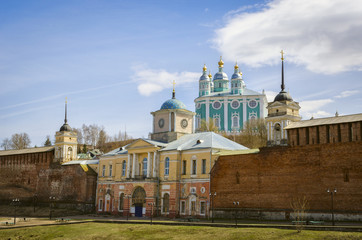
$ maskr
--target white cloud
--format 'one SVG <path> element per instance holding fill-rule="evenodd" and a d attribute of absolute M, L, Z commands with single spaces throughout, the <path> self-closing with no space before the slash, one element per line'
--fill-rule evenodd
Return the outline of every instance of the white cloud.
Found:
<path fill-rule="evenodd" d="M 322 110 L 321 109 L 321 108 L 330 103 L 335 102 L 331 99 L 321 99 L 319 100 L 302 101 L 299 103 L 301 108 L 300 110 L 300 114 L 303 118 L 304 119 L 309 119 L 312 117 L 316 118 L 321 117 L 325 117 L 333 115 L 329 113 Z"/>
<path fill-rule="evenodd" d="M 216 36 L 213 40 L 216 47 L 227 61 L 236 61 L 252 66 L 271 65 L 280 61 L 279 53 L 282 48 L 286 51 L 286 59 L 291 62 L 304 65 L 311 71 L 320 73 L 331 74 L 351 70 L 362 70 L 362 48 L 360 42 L 362 38 L 362 3 L 350 0 L 303 0 L 277 0 L 269 2 L 264 8 L 258 7 L 255 12 L 238 11 L 234 14 L 227 13 L 227 21 L 224 27 L 216 30 Z"/>
<path fill-rule="evenodd" d="M 137 70 L 134 71 L 133 80 L 138 83 L 138 90 L 141 95 L 148 96 L 161 91 L 167 88 L 172 88 L 172 83 L 174 79 L 178 86 L 184 84 L 191 82 L 198 81 L 201 74 L 193 72 L 178 72 L 170 73 L 165 70 L 147 69 L 140 70 L 137 66 Z"/>
<path fill-rule="evenodd" d="M 269 91 L 265 91 L 265 94 L 268 102 L 273 102 L 274 100 L 274 99 L 278 93 L 279 92 Z"/>
<path fill-rule="evenodd" d="M 349 90 L 341 92 L 341 94 L 336 96 L 336 98 L 345 98 L 356 94 L 359 93 L 359 90 Z"/>

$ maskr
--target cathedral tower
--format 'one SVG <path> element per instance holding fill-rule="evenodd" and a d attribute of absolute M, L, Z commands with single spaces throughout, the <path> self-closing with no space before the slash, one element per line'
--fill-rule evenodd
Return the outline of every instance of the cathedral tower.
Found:
<path fill-rule="evenodd" d="M 220 61 L 218 63 L 219 67 L 219 71 L 214 75 L 213 83 L 214 81 L 214 92 L 221 92 L 228 91 L 229 89 L 229 82 L 227 74 L 223 72 L 224 61 L 223 63 L 222 58 L 223 57 L 220 57 Z"/>
<path fill-rule="evenodd" d="M 243 94 L 243 91 L 246 85 L 245 84 L 242 78 L 242 74 L 239 70 L 237 63 L 236 63 L 234 67 L 234 74 L 232 75 L 231 82 L 231 94 Z"/>
<path fill-rule="evenodd" d="M 300 121 L 301 117 L 300 118 L 299 111 L 300 107 L 298 102 L 293 101 L 293 100 L 289 93 L 285 91 L 284 78 L 284 53 L 282 49 L 281 54 L 282 65 L 281 74 L 281 90 L 275 98 L 273 102 L 268 103 L 267 110 L 268 108 L 268 115 L 265 119 L 267 124 L 268 139 L 267 146 L 280 145 L 287 145 L 287 132 L 284 128 L 291 122 Z"/>
<path fill-rule="evenodd" d="M 203 74 L 201 76 L 199 80 L 199 97 L 206 95 L 209 95 L 211 92 L 211 77 L 210 79 L 207 73 L 207 69 L 206 65 L 204 65 L 203 70 Z"/>
<path fill-rule="evenodd" d="M 153 116 L 153 132 L 150 139 L 163 142 L 171 142 L 186 134 L 193 133 L 193 121 L 194 113 L 186 109 L 186 106 L 180 101 L 175 98 L 175 89 L 173 87 L 172 98 L 164 102 L 159 110 L 151 113 Z M 175 82 L 172 83 L 175 84 Z"/>
<path fill-rule="evenodd" d="M 65 103 L 65 115 L 64 124 L 63 124 L 58 132 L 56 132 L 55 139 L 55 161 L 58 162 L 63 163 L 74 160 L 77 160 L 77 133 L 68 125 L 67 120 L 67 100 Z"/>

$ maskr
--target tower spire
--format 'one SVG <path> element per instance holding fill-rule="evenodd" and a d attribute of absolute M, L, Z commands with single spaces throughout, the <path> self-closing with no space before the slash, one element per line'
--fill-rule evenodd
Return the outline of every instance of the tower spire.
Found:
<path fill-rule="evenodd" d="M 281 51 L 281 56 L 282 64 L 282 68 L 281 72 L 282 70 L 281 74 L 282 76 L 281 91 L 284 91 L 285 87 L 284 82 L 284 63 L 283 65 L 284 61 L 284 53 L 282 49 Z"/>
<path fill-rule="evenodd" d="M 175 99 L 175 83 L 176 85 L 175 80 L 173 80 L 173 84 L 172 82 L 173 86 L 172 99 Z"/>
<path fill-rule="evenodd" d="M 65 97 L 65 118 L 64 123 L 67 124 L 67 97 Z"/>

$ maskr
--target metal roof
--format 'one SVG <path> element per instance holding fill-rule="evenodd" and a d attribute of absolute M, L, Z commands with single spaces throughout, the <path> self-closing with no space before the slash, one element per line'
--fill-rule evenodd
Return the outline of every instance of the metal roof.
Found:
<path fill-rule="evenodd" d="M 298 128 L 315 126 L 322 125 L 337 124 L 342 123 L 353 122 L 362 121 L 362 113 L 358 114 L 348 115 L 343 116 L 339 116 L 324 118 L 305 120 L 291 123 L 286 127 L 283 129 L 291 129 Z"/>
<path fill-rule="evenodd" d="M 15 150 L 10 150 L 0 151 L 0 156 L 14 155 L 23 154 L 33 153 L 46 152 L 54 150 L 56 148 L 53 146 L 47 146 L 49 147 L 44 147 L 30 148 Z"/>
<path fill-rule="evenodd" d="M 201 133 L 187 134 L 176 140 L 170 143 L 163 149 L 160 151 L 166 151 L 175 150 L 182 151 L 195 149 L 210 148 L 214 149 L 233 150 L 242 150 L 249 149 L 220 135 L 213 132 L 203 132 Z"/>

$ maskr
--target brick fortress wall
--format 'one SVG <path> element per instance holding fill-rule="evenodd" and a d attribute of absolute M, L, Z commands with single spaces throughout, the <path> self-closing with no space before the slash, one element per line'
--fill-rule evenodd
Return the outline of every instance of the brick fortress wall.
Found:
<path fill-rule="evenodd" d="M 7 203 L 14 198 L 18 198 L 24 203 L 26 202 L 31 203 L 35 195 L 38 202 L 49 202 L 49 196 L 54 196 L 57 202 L 64 203 L 71 203 L 75 204 L 80 203 L 94 204 L 97 177 L 94 171 L 85 172 L 80 165 L 69 165 L 63 166 L 58 162 L 53 162 L 54 158 L 54 149 L 53 151 L 22 154 L 0 156 L 0 202 Z"/>
<path fill-rule="evenodd" d="M 362 141 L 357 142 L 347 142 L 289 147 L 280 147 L 262 148 L 260 153 L 228 156 L 220 156 L 212 171 L 211 190 L 217 192 L 214 202 L 215 209 L 234 209 L 233 201 L 238 201 L 241 209 L 257 209 L 265 211 L 291 211 L 291 199 L 305 196 L 309 203 L 309 212 L 330 212 L 331 206 L 331 196 L 326 192 L 328 188 L 337 190 L 334 200 L 334 207 L 337 213 L 356 213 L 362 216 Z"/>

